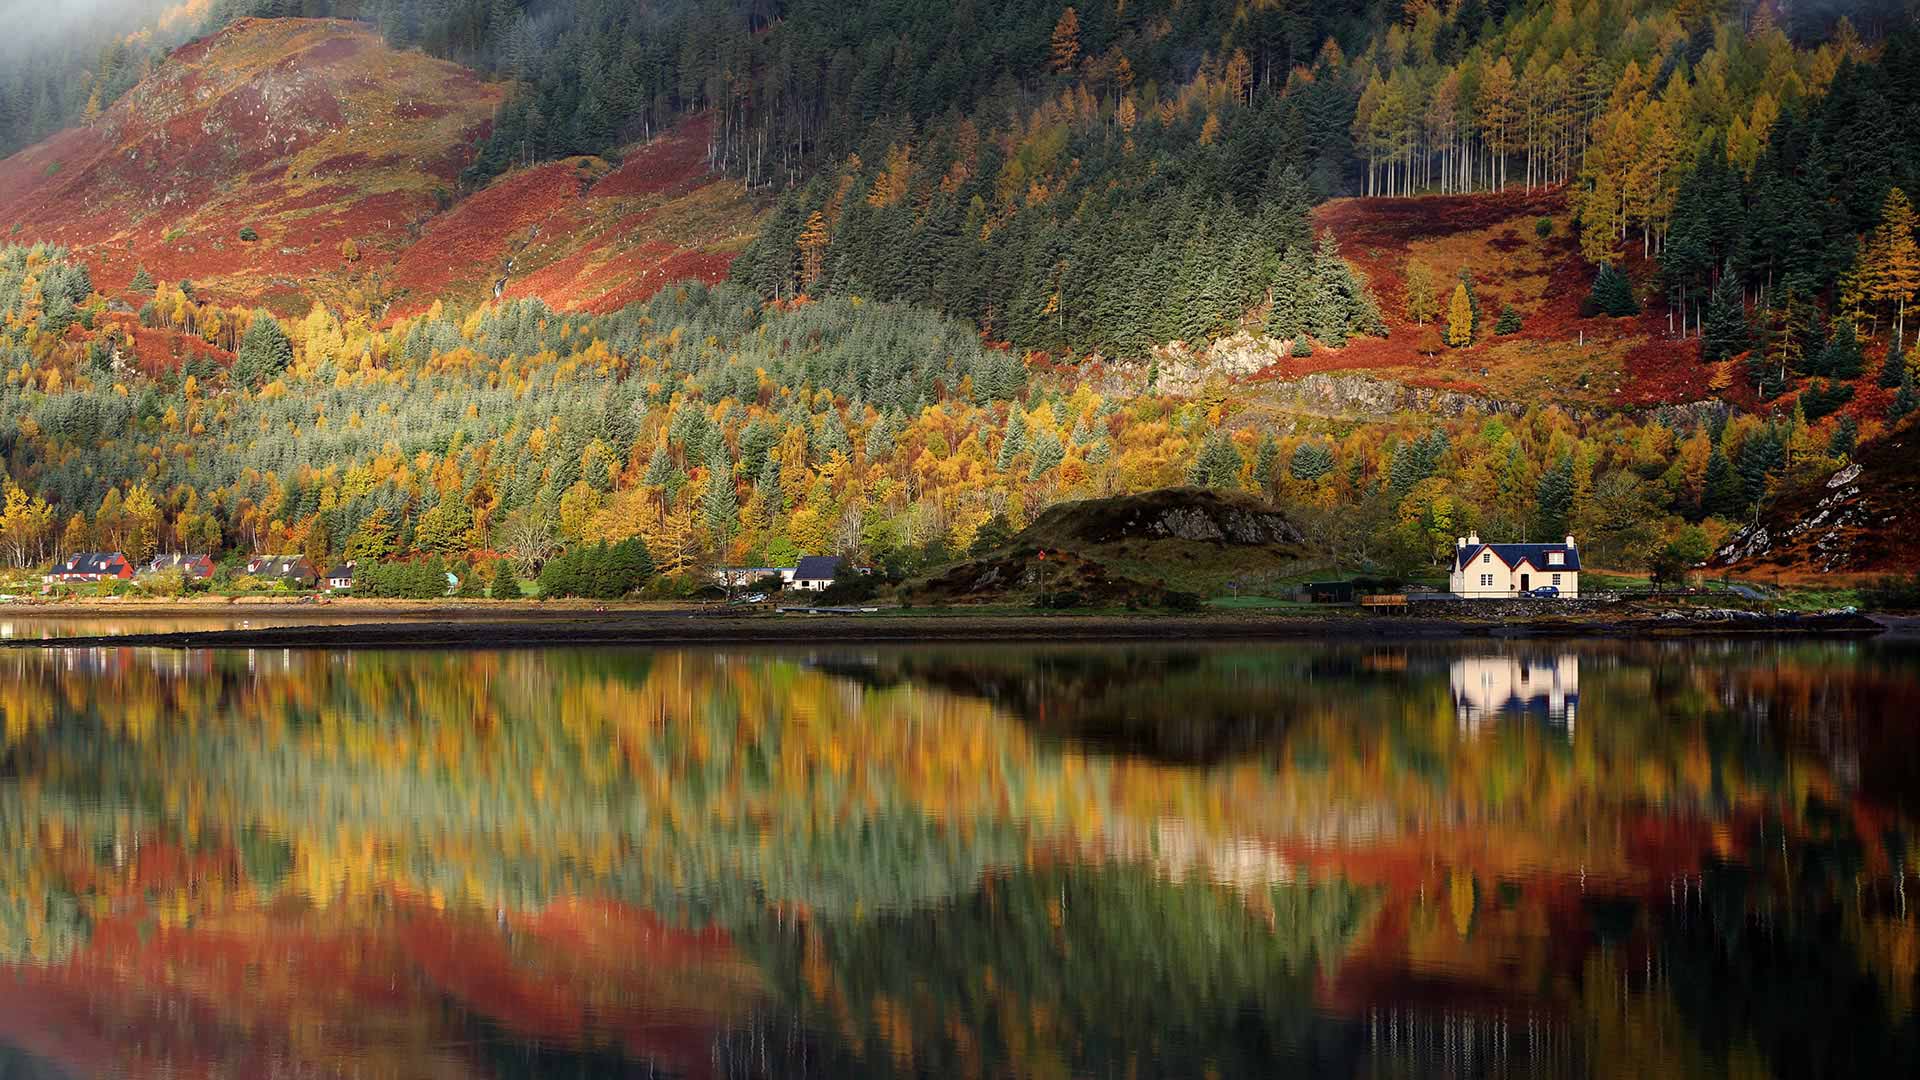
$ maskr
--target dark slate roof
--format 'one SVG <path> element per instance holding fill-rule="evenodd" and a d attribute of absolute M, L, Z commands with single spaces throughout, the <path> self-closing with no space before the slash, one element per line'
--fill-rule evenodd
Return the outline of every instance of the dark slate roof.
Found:
<path fill-rule="evenodd" d="M 310 563 L 304 557 L 269 557 L 252 560 L 248 565 L 247 571 L 250 575 L 285 578 L 295 578 L 315 576 L 314 571 Z"/>
<path fill-rule="evenodd" d="M 328 580 L 354 580 L 355 563 L 347 562 L 334 567 L 325 575 Z"/>
<path fill-rule="evenodd" d="M 796 565 L 795 580 L 829 580 L 838 577 L 842 560 L 836 556 L 806 556 L 799 559 Z"/>
<path fill-rule="evenodd" d="M 117 552 L 76 553 L 59 565 L 55 572 L 65 574 L 106 574 L 117 573 L 124 560 L 124 555 Z"/>
<path fill-rule="evenodd" d="M 1456 570 L 1466 569 L 1470 564 L 1478 562 L 1482 551 L 1491 551 L 1495 558 L 1511 568 L 1525 560 L 1539 570 L 1558 569 L 1577 571 L 1581 569 L 1578 548 L 1560 544 L 1483 544 L 1457 548 Z M 1559 566 L 1549 566 L 1548 555 L 1556 552 L 1565 554 L 1565 562 Z"/>
<path fill-rule="evenodd" d="M 169 553 L 155 556 L 148 565 L 147 570 L 154 573 L 177 569 L 197 574 L 211 575 L 213 569 L 211 560 L 208 556 L 179 553 Z"/>

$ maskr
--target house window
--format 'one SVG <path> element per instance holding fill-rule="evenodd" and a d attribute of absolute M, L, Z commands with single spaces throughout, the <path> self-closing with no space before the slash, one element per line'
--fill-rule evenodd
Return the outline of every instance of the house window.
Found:
<path fill-rule="evenodd" d="M 1561 575 L 1557 573 L 1551 576 L 1551 581 L 1554 586 L 1559 586 L 1561 583 Z"/>
<path fill-rule="evenodd" d="M 1490 564 L 1492 559 L 1491 552 L 1485 552 L 1482 557 L 1483 564 Z"/>
<path fill-rule="evenodd" d="M 1494 583 L 1494 578 L 1492 574 L 1481 574 L 1480 583 L 1483 587 L 1491 587 Z"/>
<path fill-rule="evenodd" d="M 1548 561 L 1550 565 L 1564 565 L 1565 560 L 1565 556 L 1564 552 L 1551 552 L 1548 556 Z"/>

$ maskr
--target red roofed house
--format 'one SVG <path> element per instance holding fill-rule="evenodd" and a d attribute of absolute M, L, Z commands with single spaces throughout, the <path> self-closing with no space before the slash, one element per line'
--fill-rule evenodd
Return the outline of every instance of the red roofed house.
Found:
<path fill-rule="evenodd" d="M 134 576 L 134 567 L 124 554 L 117 552 L 75 553 L 55 566 L 46 576 L 47 582 L 64 583 L 78 583 L 95 582 L 108 579 L 131 580 Z"/>

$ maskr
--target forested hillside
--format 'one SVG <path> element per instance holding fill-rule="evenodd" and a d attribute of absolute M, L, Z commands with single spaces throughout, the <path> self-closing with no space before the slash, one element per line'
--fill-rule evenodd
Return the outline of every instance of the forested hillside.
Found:
<path fill-rule="evenodd" d="M 1574 528 L 1597 563 L 1674 573 L 1784 494 L 1815 487 L 1914 407 L 1904 310 L 1920 288 L 1911 203 L 1920 116 L 1912 31 L 1894 6 L 1617 0 L 1371 4 L 1335 10 L 1288 0 L 692 3 L 221 0 L 169 16 L 227 30 L 173 53 L 130 93 L 97 70 L 81 125 L 0 163 L 0 222 L 19 243 L 0 256 L 6 387 L 0 394 L 0 448 L 13 488 L 0 521 L 9 560 L 24 567 L 79 547 L 306 552 L 321 560 L 419 554 L 537 568 L 558 551 L 640 538 L 661 570 L 837 550 L 909 569 L 939 565 L 1060 500 L 1190 482 L 1249 490 L 1295 511 L 1325 561 L 1404 574 L 1438 566 L 1461 530 L 1555 538 Z M 167 141 L 189 130 L 237 132 L 203 87 L 243 104 L 324 62 L 351 73 L 338 120 L 305 123 L 235 170 Z M 1380 373 L 1451 403 L 1442 411 L 1360 420 L 1287 404 L 1299 375 L 1349 368 Z M 343 133 L 463 131 L 385 159 Z M 130 165 L 158 156 L 186 199 L 140 197 Z M 368 230 L 369 176 L 421 203 Z M 472 92 L 380 100 L 399 73 Z M 353 26 L 285 15 L 360 17 L 398 53 Z M 209 196 L 275 213 L 207 211 Z"/>

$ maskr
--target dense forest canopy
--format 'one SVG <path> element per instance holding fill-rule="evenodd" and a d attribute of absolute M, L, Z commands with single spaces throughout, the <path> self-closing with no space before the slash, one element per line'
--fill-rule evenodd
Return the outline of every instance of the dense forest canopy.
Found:
<path fill-rule="evenodd" d="M 708 159 L 770 208 L 725 286 L 678 286 L 611 316 L 567 315 L 530 300 L 404 317 L 315 306 L 302 317 L 224 305 L 141 270 L 128 289 L 97 292 L 84 256 L 43 243 L 0 253 L 0 450 L 11 485 L 0 523 L 8 561 L 23 567 L 81 547 L 306 552 L 318 560 L 412 555 L 508 562 L 528 577 L 562 549 L 643 540 L 653 567 L 673 574 L 717 559 L 771 563 L 835 550 L 908 567 L 939 564 L 1057 500 L 1187 482 L 1246 489 L 1297 508 L 1330 560 L 1406 572 L 1438 566 L 1457 532 L 1589 537 L 1594 557 L 1626 568 L 1690 562 L 1786 490 L 1817 484 L 1914 405 L 1904 312 L 1920 288 L 1911 199 L 1920 106 L 1914 38 L 1898 5 L 1614 0 L 1317 5 L 1298 0 L 906 3 L 436 0 L 219 0 L 187 5 L 131 39 L 101 20 L 101 62 L 77 69 L 59 51 L 5 62 L 0 130 L 16 143 L 104 107 L 175 39 L 243 17 L 328 15 L 369 20 L 394 44 L 453 58 L 513 84 L 464 181 L 471 189 L 530 161 L 619 150 L 694 112 L 711 118 Z M 1664 290 L 1683 365 L 1709 364 L 1725 403 L 1652 415 L 1533 407 L 1382 423 L 1272 421 L 1240 403 L 1219 374 L 1165 391 L 1156 382 L 1164 350 L 1245 334 L 1304 357 L 1425 326 L 1436 350 L 1469 348 L 1522 329 L 1512 305 L 1484 303 L 1471 265 L 1441 281 L 1412 259 L 1384 292 L 1314 210 L 1327 199 L 1534 190 L 1556 192 L 1594 314 L 1629 318 Z"/>

